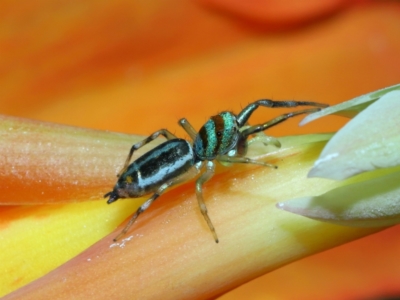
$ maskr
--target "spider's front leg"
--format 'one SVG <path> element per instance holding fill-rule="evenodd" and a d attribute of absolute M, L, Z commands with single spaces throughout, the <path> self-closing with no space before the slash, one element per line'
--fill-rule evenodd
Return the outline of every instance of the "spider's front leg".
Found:
<path fill-rule="evenodd" d="M 239 127 L 243 127 L 247 122 L 250 117 L 255 110 L 260 106 L 272 108 L 286 108 L 302 106 L 311 106 L 318 107 L 319 109 L 327 107 L 329 105 L 321 103 L 306 101 L 276 101 L 268 99 L 261 99 L 247 105 L 237 116 L 237 120 L 239 124 Z"/>
<path fill-rule="evenodd" d="M 265 146 L 272 145 L 278 148 L 282 147 L 281 146 L 281 144 L 277 138 L 267 135 L 263 132 L 262 131 L 254 134 L 254 137 L 247 141 L 247 146 L 249 146 L 254 143 L 257 142 L 262 142 Z M 247 125 L 241 128 L 241 132 L 251 127 L 253 127 L 247 124 L 245 124 Z"/>
<path fill-rule="evenodd" d="M 321 109 L 319 108 L 313 108 L 311 109 L 306 109 L 284 114 L 277 117 L 267 122 L 258 125 L 252 126 L 242 131 L 241 134 L 243 138 L 247 138 L 248 136 L 265 130 L 283 122 L 289 119 L 290 118 L 303 114 L 307 114 L 319 111 Z"/>

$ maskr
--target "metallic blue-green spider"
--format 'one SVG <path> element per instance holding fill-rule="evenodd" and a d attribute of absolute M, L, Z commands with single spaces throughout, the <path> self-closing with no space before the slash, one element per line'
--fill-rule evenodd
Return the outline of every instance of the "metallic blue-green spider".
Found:
<path fill-rule="evenodd" d="M 231 112 L 225 111 L 211 117 L 201 128 L 198 133 L 184 117 L 179 123 L 192 139 L 193 143 L 177 137 L 166 129 L 160 129 L 142 141 L 133 145 L 122 169 L 118 175 L 118 180 L 113 190 L 103 196 L 109 198 L 107 202 L 109 204 L 114 202 L 120 198 L 136 198 L 152 193 L 152 196 L 141 205 L 122 231 L 114 240 L 115 242 L 126 233 L 141 213 L 145 211 L 166 189 L 181 182 L 189 180 L 197 175 L 201 174 L 196 181 L 196 194 L 201 212 L 205 219 L 217 243 L 219 241 L 214 227 L 208 215 L 206 206 L 203 197 L 203 185 L 213 176 L 215 168 L 215 161 L 230 163 L 247 163 L 273 167 L 275 166 L 246 157 L 249 136 L 261 132 L 286 120 L 297 115 L 306 114 L 318 111 L 328 105 L 314 102 L 298 101 L 277 101 L 262 99 L 249 104 L 237 115 Z M 260 106 L 274 108 L 284 108 L 302 106 L 313 106 L 313 108 L 296 111 L 284 114 L 262 124 L 251 126 L 247 125 L 251 114 Z M 140 148 L 154 140 L 161 135 L 168 140 L 138 158 L 130 164 L 133 153 Z"/>

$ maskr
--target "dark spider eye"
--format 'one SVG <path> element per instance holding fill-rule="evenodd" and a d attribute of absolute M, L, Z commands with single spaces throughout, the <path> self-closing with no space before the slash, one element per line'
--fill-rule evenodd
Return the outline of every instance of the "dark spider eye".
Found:
<path fill-rule="evenodd" d="M 219 138 L 222 134 L 222 132 L 221 131 L 217 131 L 217 135 Z"/>

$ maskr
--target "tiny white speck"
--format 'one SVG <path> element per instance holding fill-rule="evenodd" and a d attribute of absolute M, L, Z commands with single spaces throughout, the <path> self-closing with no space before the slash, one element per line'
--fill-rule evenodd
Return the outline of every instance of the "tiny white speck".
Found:
<path fill-rule="evenodd" d="M 282 209 L 284 208 L 285 204 L 282 202 L 278 202 L 276 205 L 277 208 Z"/>
<path fill-rule="evenodd" d="M 90 262 L 91 260 L 91 258 L 88 258 L 87 261 Z"/>
<path fill-rule="evenodd" d="M 113 243 L 110 245 L 110 249 L 111 248 L 115 247 L 119 245 L 119 243 Z"/>

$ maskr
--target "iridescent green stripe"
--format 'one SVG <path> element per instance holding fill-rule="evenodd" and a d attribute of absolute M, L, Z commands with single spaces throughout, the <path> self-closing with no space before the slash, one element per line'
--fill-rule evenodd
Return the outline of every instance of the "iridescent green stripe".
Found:
<path fill-rule="evenodd" d="M 223 154 L 220 152 L 225 152 L 228 147 L 230 146 L 232 138 L 232 135 L 236 124 L 234 123 L 234 119 L 232 118 L 232 114 L 228 112 L 224 112 L 219 115 L 221 116 L 223 120 L 222 137 L 220 142 L 219 149 L 220 154 Z"/>
<path fill-rule="evenodd" d="M 218 141 L 216 133 L 216 129 L 214 121 L 212 119 L 208 120 L 204 126 L 206 131 L 206 137 L 207 141 L 205 151 L 206 157 L 214 157 L 215 155 L 215 151 L 218 145 Z"/>

